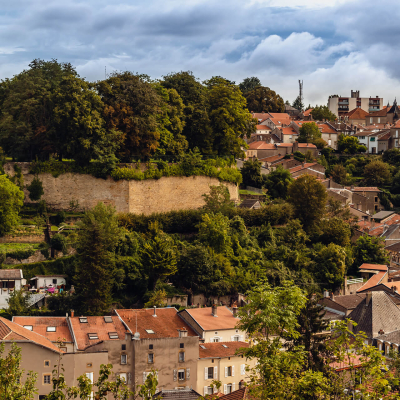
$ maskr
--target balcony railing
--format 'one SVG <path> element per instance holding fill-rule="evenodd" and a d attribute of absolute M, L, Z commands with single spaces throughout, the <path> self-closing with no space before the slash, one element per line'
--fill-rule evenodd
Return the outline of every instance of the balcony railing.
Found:
<path fill-rule="evenodd" d="M 339 101 L 338 104 L 343 105 L 349 105 L 349 103 L 346 99 L 345 101 Z"/>
<path fill-rule="evenodd" d="M 379 106 L 378 108 L 370 107 L 369 108 L 370 113 L 372 110 L 372 112 L 377 111 L 379 111 Z"/>
<path fill-rule="evenodd" d="M 363 282 L 363 278 L 357 278 L 353 279 L 348 279 L 347 281 L 347 285 L 359 283 L 362 283 Z"/>

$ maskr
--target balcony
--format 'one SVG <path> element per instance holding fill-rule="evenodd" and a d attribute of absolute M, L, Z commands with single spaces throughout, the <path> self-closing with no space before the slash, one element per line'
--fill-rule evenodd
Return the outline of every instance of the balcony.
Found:
<path fill-rule="evenodd" d="M 348 106 L 349 105 L 349 101 L 347 100 L 341 100 L 337 103 L 340 105 L 347 105 Z"/>
<path fill-rule="evenodd" d="M 378 107 L 371 107 L 370 105 L 369 110 L 369 112 L 373 112 L 378 111 L 381 109 Z"/>

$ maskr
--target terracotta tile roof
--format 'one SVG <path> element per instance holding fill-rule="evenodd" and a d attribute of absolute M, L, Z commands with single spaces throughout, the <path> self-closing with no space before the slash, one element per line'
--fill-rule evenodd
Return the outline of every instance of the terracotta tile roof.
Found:
<path fill-rule="evenodd" d="M 391 134 L 389 130 L 387 133 L 382 135 L 378 140 L 379 141 L 385 141 L 390 139 L 391 138 Z"/>
<path fill-rule="evenodd" d="M 296 132 L 293 128 L 289 127 L 283 127 L 282 130 L 282 134 L 285 135 L 298 135 L 297 130 Z"/>
<path fill-rule="evenodd" d="M 205 343 L 199 344 L 199 358 L 218 358 L 231 357 L 235 355 L 237 350 L 243 348 L 248 348 L 249 344 L 245 342 L 237 341 L 232 341 L 229 342 Z"/>
<path fill-rule="evenodd" d="M 293 144 L 291 143 L 277 143 L 276 146 L 281 147 L 293 147 Z"/>
<path fill-rule="evenodd" d="M 361 366 L 363 363 L 362 356 L 357 355 L 353 355 L 355 356 L 352 356 L 350 361 L 346 359 L 346 360 L 335 362 L 330 363 L 330 366 L 337 371 L 341 371 L 350 369 L 352 367 L 356 368 Z"/>
<path fill-rule="evenodd" d="M 387 109 L 389 108 L 384 108 L 378 111 L 372 112 L 367 115 L 369 117 L 386 117 L 389 110 Z"/>
<path fill-rule="evenodd" d="M 45 347 L 49 349 L 58 353 L 64 353 L 49 340 L 43 336 L 24 328 L 17 324 L 2 317 L 0 317 L 0 341 L 5 341 L 20 340 L 34 343 L 40 346 Z"/>
<path fill-rule="evenodd" d="M 4 279 L 21 280 L 23 277 L 22 270 L 20 269 L 0 269 L 0 279 Z"/>
<path fill-rule="evenodd" d="M 303 124 L 308 123 L 315 123 L 314 121 L 302 120 L 296 120 L 298 121 L 293 121 L 293 123 L 297 125 L 299 127 L 301 127 Z"/>
<path fill-rule="evenodd" d="M 153 399 L 178 400 L 197 400 L 202 397 L 201 396 L 201 395 L 192 389 L 188 389 L 184 388 L 186 389 L 173 389 L 167 390 L 169 389 L 164 389 L 159 392 L 158 392 L 152 397 Z"/>
<path fill-rule="evenodd" d="M 265 125 L 256 125 L 256 130 L 271 130 L 271 128 Z"/>
<path fill-rule="evenodd" d="M 297 166 L 289 169 L 289 172 L 292 173 L 297 172 L 303 169 L 306 169 L 312 166 L 317 165 L 317 163 L 305 163 L 304 166 L 302 165 Z"/>
<path fill-rule="evenodd" d="M 346 187 L 346 189 L 352 190 L 354 192 L 380 192 L 379 188 L 375 187 L 355 187 L 351 189 L 350 187 Z"/>
<path fill-rule="evenodd" d="M 72 343 L 73 341 L 68 325 L 66 317 L 40 317 L 18 316 L 13 317 L 13 322 L 21 326 L 32 326 L 32 331 L 37 333 L 45 337 L 51 341 L 56 342 L 60 339 L 64 341 Z M 48 332 L 47 329 L 49 326 L 57 328 L 55 332 Z"/>
<path fill-rule="evenodd" d="M 381 271 L 371 277 L 362 287 L 357 290 L 357 292 L 365 291 L 366 290 L 375 286 L 379 284 L 388 273 L 388 272 Z"/>
<path fill-rule="evenodd" d="M 392 332 L 400 329 L 400 310 L 392 300 L 388 294 L 382 291 L 373 291 L 369 294 L 367 294 L 366 298 L 349 314 L 349 318 L 358 324 L 353 329 L 353 333 L 365 332 L 368 338 L 376 337 L 381 329 L 385 332 Z M 369 296 L 371 296 L 368 305 L 366 302 Z"/>
<path fill-rule="evenodd" d="M 199 308 L 187 309 L 180 312 L 187 312 L 205 331 L 212 330 L 231 329 L 235 328 L 240 319 L 234 317 L 232 312 L 225 306 L 218 306 L 217 309 L 217 317 L 214 317 L 212 313 L 212 307 Z"/>
<path fill-rule="evenodd" d="M 257 141 L 249 144 L 249 150 L 256 150 L 261 149 L 259 150 L 268 149 L 276 149 L 275 145 L 273 144 L 268 143 L 264 141 Z"/>
<path fill-rule="evenodd" d="M 80 322 L 81 317 L 70 317 L 71 326 L 78 346 L 78 350 L 83 350 L 87 347 L 106 340 L 117 340 L 115 339 L 110 339 L 109 333 L 117 333 L 119 341 L 125 339 L 125 333 L 127 330 L 121 321 L 118 316 L 105 317 L 103 316 L 89 316 L 82 318 L 86 318 L 87 322 Z M 89 334 L 96 334 L 98 339 L 89 339 Z M 111 318 L 112 322 L 106 322 L 106 318 Z"/>
<path fill-rule="evenodd" d="M 388 271 L 388 267 L 385 265 L 375 264 L 363 263 L 359 268 L 359 270 L 363 269 L 367 270 L 376 271 Z"/>
<path fill-rule="evenodd" d="M 378 130 L 376 129 L 381 130 L 387 127 L 387 124 L 375 124 L 371 125 L 367 125 L 362 128 L 366 131 Z"/>
<path fill-rule="evenodd" d="M 242 388 L 234 391 L 229 394 L 221 396 L 220 399 L 222 400 L 255 400 L 260 398 L 259 394 L 256 389 L 252 388 L 248 386 L 246 386 Z"/>
<path fill-rule="evenodd" d="M 270 118 L 270 114 L 268 113 L 252 113 L 252 117 L 256 119 L 260 122 L 264 121 L 269 118 Z"/>
<path fill-rule="evenodd" d="M 269 113 L 271 117 L 272 122 L 276 125 L 279 126 L 284 125 L 288 125 L 291 123 L 291 119 L 288 113 Z"/>
<path fill-rule="evenodd" d="M 313 108 L 310 108 L 303 112 L 303 115 L 306 117 L 310 116 L 310 115 L 313 110 Z"/>
<path fill-rule="evenodd" d="M 343 115 L 347 116 L 350 120 L 357 120 L 366 119 L 364 118 L 370 114 L 361 108 L 356 108 Z"/>
<path fill-rule="evenodd" d="M 365 298 L 365 294 L 351 294 L 353 295 L 349 295 L 335 296 L 333 300 L 335 302 L 343 307 L 348 310 L 356 308 L 359 303 Z"/>
<path fill-rule="evenodd" d="M 179 330 L 185 328 L 188 332 L 188 336 L 198 336 L 192 329 L 178 314 L 176 308 L 157 308 L 156 313 L 157 317 L 154 317 L 154 309 L 120 309 L 116 311 L 121 318 L 128 327 L 132 333 L 136 333 L 136 315 L 137 317 L 137 330 L 140 334 L 140 338 L 156 338 L 179 337 Z M 147 332 L 152 330 L 154 333 Z"/>
<path fill-rule="evenodd" d="M 317 125 L 321 133 L 325 133 L 338 134 L 338 132 L 334 129 L 327 123 L 317 123 Z"/>
<path fill-rule="evenodd" d="M 258 160 L 262 162 L 267 162 L 271 163 L 282 159 L 285 157 L 281 155 L 277 155 L 275 156 L 266 157 Z"/>
<path fill-rule="evenodd" d="M 396 121 L 396 123 L 391 127 L 394 128 L 400 128 L 400 119 Z"/>
<path fill-rule="evenodd" d="M 298 147 L 301 148 L 311 148 L 315 149 L 317 148 L 314 144 L 310 143 L 298 143 Z"/>

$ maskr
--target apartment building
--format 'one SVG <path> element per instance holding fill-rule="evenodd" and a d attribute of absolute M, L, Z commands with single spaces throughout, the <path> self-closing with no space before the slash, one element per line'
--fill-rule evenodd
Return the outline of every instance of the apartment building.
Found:
<path fill-rule="evenodd" d="M 383 107 L 383 99 L 378 96 L 374 97 L 364 98 L 360 97 L 360 91 L 356 90 L 356 91 L 351 90 L 351 96 L 349 97 L 337 96 L 339 95 L 330 96 L 328 100 L 328 109 L 338 117 L 345 117 L 348 112 L 356 108 L 360 108 L 365 111 L 369 113 L 381 110 Z"/>

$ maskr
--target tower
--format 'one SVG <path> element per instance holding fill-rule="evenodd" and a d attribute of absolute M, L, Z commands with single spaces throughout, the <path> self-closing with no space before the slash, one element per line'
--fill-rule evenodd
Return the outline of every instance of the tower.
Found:
<path fill-rule="evenodd" d="M 299 80 L 299 98 L 302 105 L 303 103 L 303 81 L 301 80 Z M 302 111 L 303 111 L 303 109 L 299 110 Z"/>

